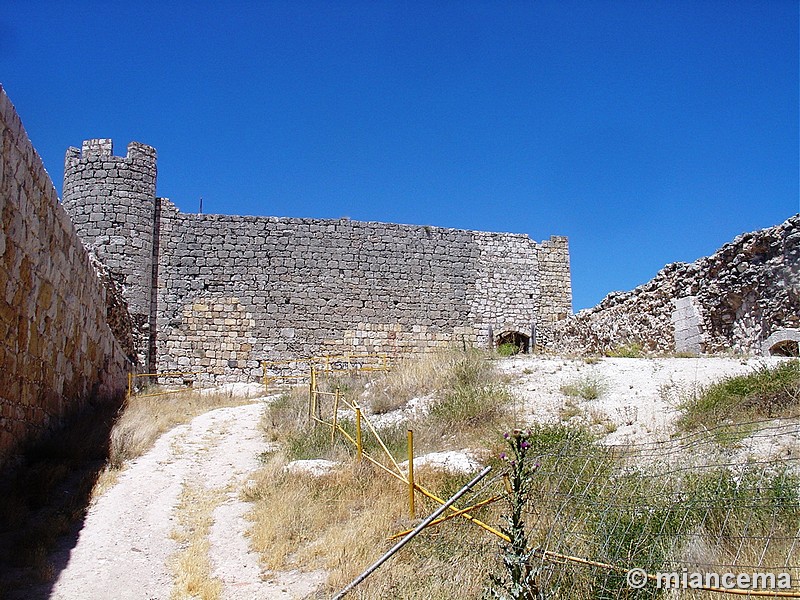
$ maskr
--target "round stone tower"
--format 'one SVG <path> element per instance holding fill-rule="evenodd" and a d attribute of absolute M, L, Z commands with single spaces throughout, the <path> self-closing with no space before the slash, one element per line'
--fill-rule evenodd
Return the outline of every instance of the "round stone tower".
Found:
<path fill-rule="evenodd" d="M 123 293 L 136 329 L 136 344 L 140 365 L 148 366 L 153 358 L 149 356 L 154 253 L 154 242 L 157 224 L 156 179 L 156 149 L 137 142 L 131 142 L 124 157 L 114 156 L 112 139 L 94 139 L 84 141 L 81 150 L 71 147 L 66 152 L 63 191 L 63 206 L 70 216 L 83 243 L 98 259 L 123 287 Z"/>

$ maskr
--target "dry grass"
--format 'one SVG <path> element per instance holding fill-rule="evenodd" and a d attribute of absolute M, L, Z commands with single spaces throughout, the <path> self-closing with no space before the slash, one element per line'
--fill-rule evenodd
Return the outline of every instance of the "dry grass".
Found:
<path fill-rule="evenodd" d="M 477 351 L 466 353 L 453 350 L 443 350 L 403 359 L 390 371 L 373 380 L 365 394 L 372 411 L 377 414 L 388 412 L 404 406 L 413 398 L 426 396 L 446 389 L 452 384 L 454 368 L 468 356 L 485 362 L 485 356 Z"/>
<path fill-rule="evenodd" d="M 405 485 L 366 463 L 359 465 L 352 460 L 353 449 L 344 441 L 331 445 L 329 428 L 307 426 L 308 390 L 300 387 L 283 395 L 267 409 L 263 422 L 269 440 L 278 442 L 283 449 L 266 457 L 268 463 L 244 496 L 253 502 L 251 540 L 268 569 L 326 570 L 330 573 L 323 594 L 337 592 L 392 545 L 386 537 L 411 526 L 407 513 L 407 490 Z M 400 406 L 413 397 L 432 396 L 430 414 L 413 422 L 416 455 L 436 450 L 461 449 L 476 443 L 481 448 L 499 439 L 510 397 L 501 384 L 493 363 L 480 353 L 447 351 L 407 360 L 390 373 L 377 376 L 366 386 L 349 381 L 338 388 L 347 400 L 363 402 L 367 396 L 374 411 L 376 400 L 401 399 Z M 453 520 L 416 538 L 409 547 L 352 593 L 353 598 L 479 598 L 487 574 L 487 557 L 495 557 L 496 540 L 469 523 Z M 285 462 L 303 458 L 326 458 L 343 464 L 337 472 L 321 477 L 283 473 Z M 417 482 L 444 497 L 450 497 L 469 477 L 417 471 Z M 381 436 L 398 461 L 405 459 L 406 425 L 382 429 Z M 371 436 L 365 433 L 365 449 L 376 458 L 382 455 Z M 418 497 L 418 517 L 434 511 L 435 505 Z M 353 425 L 340 415 L 340 424 L 349 431 Z M 496 521 L 499 515 L 487 516 L 493 507 L 478 513 Z M 336 389 L 336 381 L 328 380 L 326 389 Z"/>
<path fill-rule="evenodd" d="M 156 396 L 135 396 L 127 401 L 111 432 L 109 464 L 111 469 L 120 469 L 125 462 L 141 455 L 151 448 L 157 438 L 177 425 L 187 422 L 199 415 L 217 408 L 241 405 L 249 401 L 240 397 L 224 393 L 203 393 L 199 391 L 188 391 L 179 393 Z"/>
<path fill-rule="evenodd" d="M 177 510 L 178 526 L 172 533 L 172 537 L 179 543 L 180 551 L 172 557 L 171 566 L 175 580 L 171 596 L 171 600 L 218 600 L 221 596 L 223 582 L 211 576 L 211 565 L 209 557 L 210 544 L 208 538 L 213 519 L 213 510 L 220 505 L 224 497 L 222 490 L 210 490 L 198 484 L 185 484 Z"/>
<path fill-rule="evenodd" d="M 322 593 L 326 598 L 341 589 L 394 544 L 387 537 L 409 527 L 406 489 L 403 484 L 363 464 L 350 463 L 336 472 L 324 477 L 285 474 L 282 469 L 285 458 L 277 455 L 271 460 L 254 485 L 249 488 L 244 497 L 253 502 L 251 540 L 254 549 L 261 553 L 265 566 L 274 570 L 296 569 L 305 570 L 325 569 L 330 574 Z M 495 541 L 469 524 L 454 521 L 419 536 L 400 553 L 353 592 L 352 598 L 476 598 L 480 596 L 485 577 L 487 558 L 493 555 Z M 422 471 L 419 475 L 424 485 L 449 496 L 464 483 L 465 478 Z M 418 515 L 431 513 L 434 505 L 418 500 Z"/>
<path fill-rule="evenodd" d="M 475 351 L 459 352 L 450 350 L 407 359 L 389 373 L 369 376 L 320 379 L 320 389 L 324 391 L 338 390 L 346 402 L 369 403 L 373 410 L 376 398 L 406 398 L 428 396 L 428 414 L 381 430 L 381 436 L 395 456 L 402 461 L 405 454 L 406 427 L 414 428 L 416 453 L 486 446 L 515 424 L 513 415 L 508 410 L 512 400 L 491 360 L 483 353 Z M 324 427 L 308 428 L 308 386 L 298 386 L 289 390 L 269 405 L 261 422 L 268 440 L 281 444 L 289 460 L 317 458 L 344 460 L 353 450 L 343 439 L 331 446 L 329 430 Z M 353 414 L 340 410 L 339 425 L 354 435 Z M 318 401 L 323 404 L 322 417 L 332 419 L 332 399 L 323 395 Z M 365 431 L 365 445 L 368 450 L 376 445 L 372 436 Z"/>
<path fill-rule="evenodd" d="M 565 404 L 580 416 L 581 427 L 545 426 L 536 427 L 537 485 L 530 521 L 532 544 L 613 563 L 657 569 L 674 556 L 675 547 L 698 521 L 709 531 L 718 516 L 727 527 L 737 529 L 717 534 L 721 564 L 739 564 L 769 550 L 777 561 L 794 553 L 786 544 L 795 543 L 796 529 L 784 531 L 771 523 L 797 523 L 796 493 L 791 492 L 795 479 L 778 480 L 770 498 L 736 497 L 742 511 L 738 514 L 718 492 L 729 481 L 711 472 L 700 479 L 677 480 L 667 495 L 659 479 L 627 468 L 621 455 L 595 442 L 592 430 L 606 435 L 617 427 L 607 415 L 590 406 L 583 410 L 577 399 L 602 393 L 603 381 L 591 375 L 575 382 L 576 393 Z M 268 569 L 327 570 L 328 578 L 318 597 L 330 597 L 392 546 L 386 537 L 409 527 L 405 486 L 377 469 L 354 463 L 348 444 L 332 445 L 326 427 L 306 429 L 307 390 L 287 394 L 270 409 L 264 423 L 271 439 L 281 444 L 244 497 L 253 502 L 251 540 Z M 447 353 L 408 362 L 400 369 L 365 386 L 348 384 L 341 389 L 347 398 L 357 400 L 382 394 L 388 398 L 430 396 L 430 413 L 412 422 L 418 455 L 430 451 L 473 447 L 495 456 L 501 451 L 501 430 L 516 424 L 509 396 L 489 361 L 477 353 Z M 352 592 L 352 598 L 481 598 L 489 571 L 497 572 L 497 539 L 462 520 L 455 519 L 414 539 L 405 549 Z M 542 570 L 542 581 L 553 598 L 625 597 L 624 576 L 575 564 L 548 563 Z M 319 457 L 340 461 L 339 471 L 320 477 L 285 473 L 283 469 L 288 460 Z M 417 471 L 418 482 L 445 498 L 456 491 L 465 478 Z M 502 523 L 503 502 L 481 510 L 478 517 L 492 525 Z M 755 526 L 757 518 L 765 523 L 764 536 L 776 536 L 767 549 Z M 420 501 L 417 516 L 429 514 L 436 506 Z M 754 538 L 743 544 L 735 531 L 746 531 Z M 386 432 L 387 444 L 393 445 L 394 432 Z M 754 508 L 758 500 L 763 506 L 761 515 Z M 764 490 L 754 485 L 754 495 Z"/>

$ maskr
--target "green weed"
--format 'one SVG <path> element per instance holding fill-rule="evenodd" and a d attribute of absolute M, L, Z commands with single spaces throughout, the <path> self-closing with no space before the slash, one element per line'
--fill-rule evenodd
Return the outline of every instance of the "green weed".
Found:
<path fill-rule="evenodd" d="M 680 407 L 684 412 L 678 421 L 678 426 L 685 430 L 693 430 L 703 426 L 751 421 L 759 418 L 792 417 L 800 414 L 800 363 L 796 359 L 781 363 L 771 368 L 766 365 L 762 365 L 749 374 L 726 378 L 701 390 L 699 394 L 683 403 Z"/>
<path fill-rule="evenodd" d="M 622 358 L 640 358 L 644 356 L 643 346 L 637 342 L 633 342 L 623 345 L 617 346 L 605 352 L 607 357 Z"/>
<path fill-rule="evenodd" d="M 593 400 L 599 398 L 604 392 L 606 388 L 605 382 L 596 374 L 590 374 L 570 381 L 564 384 L 560 387 L 560 391 L 567 396 L 579 397 L 585 400 Z"/>

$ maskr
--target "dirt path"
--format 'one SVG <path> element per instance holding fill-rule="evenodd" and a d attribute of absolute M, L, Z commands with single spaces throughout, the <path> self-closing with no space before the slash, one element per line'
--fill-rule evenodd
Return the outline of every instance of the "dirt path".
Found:
<path fill-rule="evenodd" d="M 202 415 L 162 436 L 148 453 L 132 462 L 121 475 L 117 484 L 100 497 L 90 509 L 66 568 L 59 575 L 50 598 L 56 600 L 90 599 L 95 600 L 167 600 L 172 592 L 173 581 L 168 562 L 180 549 L 170 535 L 177 525 L 176 510 L 184 483 L 204 485 L 208 490 L 225 490 L 225 499 L 213 512 L 214 520 L 209 536 L 212 574 L 223 582 L 225 599 L 253 598 L 274 599 L 302 598 L 312 592 L 320 578 L 282 574 L 273 579 L 272 574 L 263 574 L 256 555 L 250 551 L 245 532 L 248 525 L 244 518 L 249 506 L 240 500 L 238 493 L 250 474 L 259 467 L 258 456 L 266 447 L 258 426 L 265 403 L 261 401 L 237 407 L 218 409 Z"/>

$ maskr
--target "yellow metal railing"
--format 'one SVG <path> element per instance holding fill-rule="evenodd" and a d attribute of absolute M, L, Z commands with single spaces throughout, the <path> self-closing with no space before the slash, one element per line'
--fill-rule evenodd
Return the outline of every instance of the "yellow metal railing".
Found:
<path fill-rule="evenodd" d="M 303 358 L 268 361 L 264 360 L 260 362 L 262 369 L 262 379 L 266 394 L 269 390 L 270 385 L 297 384 L 309 381 L 312 376 L 327 375 L 342 372 L 358 373 L 388 371 L 390 367 L 389 355 L 384 353 L 341 353 L 339 354 L 328 354 Z"/>
<path fill-rule="evenodd" d="M 414 474 L 413 429 L 407 430 L 407 445 L 408 467 L 405 475 L 375 427 L 357 402 L 351 402 L 344 398 L 339 391 L 329 392 L 318 390 L 315 370 L 312 368 L 310 375 L 308 413 L 310 422 L 331 428 L 331 442 L 334 443 L 337 432 L 355 447 L 357 461 L 365 460 L 408 486 L 408 502 L 409 516 L 413 519 L 415 515 L 415 493 L 419 493 L 441 505 L 445 505 L 447 501 L 438 497 L 415 481 Z M 462 517 L 504 539 L 509 539 L 499 531 L 468 513 L 498 500 L 505 495 L 497 495 L 487 500 L 466 508 L 459 508 L 453 505 L 448 507 L 452 514 L 430 524 L 435 525 L 456 516 Z M 364 429 L 374 438 L 381 450 L 381 454 L 388 459 L 389 464 L 385 464 L 364 450 Z M 352 411 L 355 424 L 355 438 L 340 425 L 338 413 L 341 409 Z M 330 422 L 322 417 L 322 400 L 325 396 L 334 398 Z"/>
<path fill-rule="evenodd" d="M 128 377 L 126 398 L 129 399 L 133 396 L 140 397 L 150 397 L 182 393 L 191 387 L 195 380 L 190 380 L 190 385 L 186 385 L 184 380 L 184 387 L 179 389 L 169 390 L 161 390 L 154 392 L 140 393 L 136 391 L 136 380 L 141 379 L 148 380 L 162 378 L 173 378 L 180 377 L 184 378 L 190 376 L 195 377 L 202 372 L 173 372 L 151 373 L 135 373 L 129 372 Z"/>

